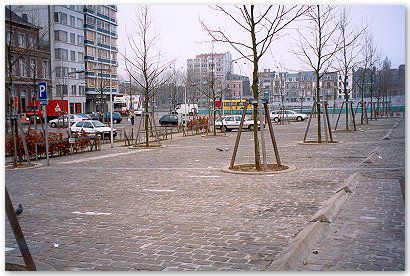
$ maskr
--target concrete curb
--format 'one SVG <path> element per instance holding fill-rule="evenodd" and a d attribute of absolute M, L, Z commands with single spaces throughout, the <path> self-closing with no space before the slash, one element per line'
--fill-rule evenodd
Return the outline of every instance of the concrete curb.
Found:
<path fill-rule="evenodd" d="M 6 166 L 5 170 L 9 171 L 18 170 L 22 170 L 33 169 L 38 168 L 44 166 L 44 164 L 40 162 L 32 162 L 31 160 L 30 164 L 33 166 L 28 167 L 14 168 L 10 167 L 12 168 L 7 168 L 7 166 L 10 166 L 10 164 L 6 164 Z M 11 165 L 12 166 L 12 163 Z"/>
<path fill-rule="evenodd" d="M 319 240 L 322 236 L 326 228 L 324 224 L 320 222 L 315 222 L 310 224 L 301 231 L 297 235 L 292 242 L 290 246 L 283 251 L 280 257 L 272 262 L 266 270 L 273 271 L 295 271 L 303 262 L 303 258 L 309 254 L 312 248 Z"/>
<path fill-rule="evenodd" d="M 394 128 L 392 129 L 384 136 L 383 137 L 381 140 L 390 140 L 391 139 Z"/>
<path fill-rule="evenodd" d="M 380 157 L 379 152 L 380 148 L 378 147 L 376 147 L 370 154 L 366 159 L 361 162 L 362 163 L 375 164 L 376 162 L 379 158 Z"/>
<path fill-rule="evenodd" d="M 329 223 L 333 222 L 335 218 L 345 202 L 347 198 L 347 192 L 343 189 L 342 189 L 327 200 L 324 203 L 322 208 L 317 211 L 312 217 L 313 218 L 309 221 L 312 222 L 316 222 L 316 221 Z"/>
<path fill-rule="evenodd" d="M 272 171 L 262 172 L 264 171 L 258 172 L 243 172 L 230 170 L 229 167 L 220 169 L 222 172 L 235 174 L 250 175 L 268 175 L 286 173 L 291 172 L 296 170 L 296 167 L 292 165 L 284 165 L 289 167 L 287 168 L 289 169 L 278 171 Z"/>
<path fill-rule="evenodd" d="M 329 145 L 334 144 L 338 144 L 343 143 L 339 141 L 335 141 L 329 142 L 331 141 L 326 142 L 326 141 L 320 143 L 316 141 L 307 141 L 305 142 L 301 141 L 303 142 L 299 142 L 296 144 L 303 145 L 325 145 L 323 144 Z"/>
<path fill-rule="evenodd" d="M 345 180 L 342 186 L 338 188 L 334 195 L 324 202 L 321 209 L 320 209 L 315 213 L 307 226 L 300 231 L 285 250 L 280 253 L 280 256 L 267 267 L 267 270 L 274 271 L 296 271 L 303 263 L 304 258 L 311 252 L 313 247 L 321 238 L 327 229 L 328 223 L 330 223 L 334 220 L 346 201 L 349 193 L 356 188 L 357 181 L 360 173 L 356 172 Z"/>
<path fill-rule="evenodd" d="M 361 176 L 360 172 L 357 172 L 347 178 L 344 182 L 343 185 L 336 189 L 335 193 L 336 193 L 342 190 L 342 189 L 349 193 L 353 192 L 356 189 L 357 185 L 356 186 L 358 178 Z"/>
<path fill-rule="evenodd" d="M 33 261 L 36 267 L 36 271 L 55 271 L 58 270 L 54 267 L 50 265 L 35 259 L 33 259 Z M 25 265 L 24 261 L 22 257 L 10 257 L 6 256 L 5 259 L 5 263 L 15 264 L 20 265 L 25 267 Z"/>

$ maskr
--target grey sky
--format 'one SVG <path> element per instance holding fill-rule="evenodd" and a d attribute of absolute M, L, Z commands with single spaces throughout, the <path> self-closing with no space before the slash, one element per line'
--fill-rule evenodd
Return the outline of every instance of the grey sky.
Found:
<path fill-rule="evenodd" d="M 154 26 L 160 37 L 160 47 L 164 55 L 170 59 L 177 59 L 176 68 L 184 67 L 186 71 L 186 60 L 198 54 L 211 52 L 211 44 L 203 42 L 210 39 L 199 23 L 199 17 L 214 27 L 222 26 L 229 31 L 235 28 L 223 15 L 212 10 L 206 5 L 170 5 L 159 4 L 150 6 L 154 19 Z M 405 6 L 401 5 L 351 5 L 353 24 L 359 26 L 366 20 L 371 22 L 371 27 L 374 39 L 382 53 L 390 58 L 393 69 L 405 63 Z M 285 38 L 272 44 L 272 51 L 268 51 L 260 67 L 275 70 L 279 61 L 286 69 L 295 71 L 307 69 L 289 50 L 289 44 L 290 40 Z M 132 24 L 130 18 L 134 18 L 134 9 L 132 5 L 119 5 L 117 17 L 119 24 L 118 32 L 119 36 L 118 42 L 119 50 L 123 51 L 127 43 L 125 27 L 130 28 Z M 230 51 L 235 59 L 241 56 L 228 44 L 215 44 L 215 52 L 221 52 Z M 235 67 L 235 72 L 250 75 L 250 65 L 244 61 Z M 119 74 L 124 76 L 123 61 L 120 56 L 120 67 Z M 243 39 L 249 39 L 245 35 Z"/>

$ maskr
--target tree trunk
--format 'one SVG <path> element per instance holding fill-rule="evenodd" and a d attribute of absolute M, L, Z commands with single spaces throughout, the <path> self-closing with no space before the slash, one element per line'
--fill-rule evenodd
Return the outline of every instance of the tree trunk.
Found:
<path fill-rule="evenodd" d="M 258 58 L 256 44 L 256 39 L 255 26 L 253 23 L 251 26 L 251 33 L 253 53 L 253 75 L 252 88 L 254 100 L 257 102 L 259 97 L 258 96 Z M 258 134 L 258 122 L 257 109 L 258 105 L 256 102 L 253 107 L 253 115 L 254 127 L 253 132 L 254 144 L 255 166 L 257 171 L 263 170 L 262 169 L 260 155 L 259 147 Z M 253 20 L 253 7 L 251 7 L 251 15 Z"/>
<path fill-rule="evenodd" d="M 320 89 L 319 85 L 320 85 L 319 73 L 320 72 L 316 71 L 316 96 L 317 114 L 318 121 L 317 125 L 318 125 L 317 131 L 318 143 L 321 143 L 321 121 L 320 98 Z"/>

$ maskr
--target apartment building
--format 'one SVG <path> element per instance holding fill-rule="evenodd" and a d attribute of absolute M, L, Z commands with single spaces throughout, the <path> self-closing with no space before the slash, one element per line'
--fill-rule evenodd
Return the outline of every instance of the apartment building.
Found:
<path fill-rule="evenodd" d="M 84 113 L 86 101 L 84 73 L 84 24 L 83 5 L 54 5 L 50 6 L 53 24 L 52 32 L 50 34 L 53 50 L 51 56 L 53 64 L 53 76 L 54 90 L 53 97 L 69 100 L 71 113 Z"/>
<path fill-rule="evenodd" d="M 85 53 L 84 57 L 85 65 L 85 91 L 87 99 L 86 102 L 86 112 L 100 111 L 98 112 L 108 111 L 110 92 L 113 96 L 118 94 L 118 83 L 117 72 L 118 64 L 117 55 L 118 51 L 117 46 L 117 22 L 116 18 L 117 8 L 115 5 L 86 5 L 84 9 L 84 32 L 85 36 L 84 45 Z"/>

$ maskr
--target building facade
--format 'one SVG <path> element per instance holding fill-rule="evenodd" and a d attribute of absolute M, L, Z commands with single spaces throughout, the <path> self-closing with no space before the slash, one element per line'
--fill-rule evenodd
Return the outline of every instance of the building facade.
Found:
<path fill-rule="evenodd" d="M 115 5 L 86 5 L 84 8 L 84 35 L 85 33 L 84 47 L 85 53 L 84 57 L 85 65 L 85 93 L 87 98 L 86 103 L 86 112 L 90 112 L 97 111 L 97 112 L 108 111 L 110 92 L 113 96 L 118 94 L 118 83 L 117 72 L 118 64 L 117 55 L 118 51 L 117 46 L 117 40 L 118 36 L 117 29 L 117 18 L 116 20 L 117 8 Z"/>
<path fill-rule="evenodd" d="M 68 100 L 70 104 L 70 113 L 85 113 L 86 95 L 85 96 L 84 61 L 84 22 L 83 5 L 54 5 L 50 6 L 52 18 L 52 30 L 50 34 L 52 49 L 51 55 L 52 63 L 52 72 L 54 91 L 52 98 Z"/>
<path fill-rule="evenodd" d="M 5 69 L 6 77 L 5 75 L 6 89 L 5 97 L 6 109 L 6 114 L 19 114 L 24 113 L 30 101 L 36 100 L 38 97 L 37 87 L 38 83 L 45 81 L 51 85 L 50 70 L 50 48 L 40 42 L 40 28 L 28 22 L 28 15 L 24 13 L 20 16 L 16 14 L 13 10 L 6 7 L 5 12 Z"/>

